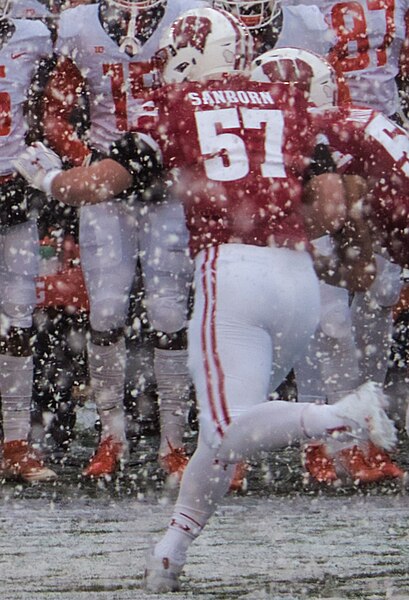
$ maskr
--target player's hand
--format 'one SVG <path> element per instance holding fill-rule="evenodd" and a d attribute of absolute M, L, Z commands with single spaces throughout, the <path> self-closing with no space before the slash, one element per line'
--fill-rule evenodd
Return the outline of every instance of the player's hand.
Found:
<path fill-rule="evenodd" d="M 26 180 L 28 185 L 45 193 L 49 192 L 48 178 L 46 176 L 52 172 L 56 173 L 62 170 L 62 162 L 60 158 L 55 152 L 48 148 L 41 142 L 35 142 L 24 151 L 19 157 L 12 161 L 13 165 L 16 169 Z"/>

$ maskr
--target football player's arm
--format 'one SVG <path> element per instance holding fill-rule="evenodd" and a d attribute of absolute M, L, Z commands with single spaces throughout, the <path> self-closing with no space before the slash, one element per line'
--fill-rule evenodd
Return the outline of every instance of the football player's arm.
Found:
<path fill-rule="evenodd" d="M 75 167 L 63 171 L 60 156 L 40 142 L 35 143 L 24 151 L 13 163 L 18 172 L 26 179 L 28 185 L 71 206 L 80 206 L 84 204 L 94 204 L 120 197 L 122 193 L 136 193 L 138 198 L 150 201 L 159 201 L 166 197 L 166 191 L 152 192 L 156 182 L 160 182 L 159 188 L 166 190 L 166 185 L 163 185 L 163 174 L 161 154 L 152 139 L 133 133 L 128 133 L 112 145 L 108 156 L 87 166 Z"/>
<path fill-rule="evenodd" d="M 344 186 L 342 176 L 336 172 L 336 167 L 328 143 L 317 143 L 311 163 L 305 175 L 304 180 L 303 202 L 301 208 L 309 239 L 316 239 L 324 235 L 333 233 L 341 228 L 345 220 L 346 214 L 346 202 Z"/>
<path fill-rule="evenodd" d="M 69 58 L 61 57 L 58 61 L 48 80 L 42 100 L 42 112 L 44 135 L 49 145 L 65 160 L 71 164 L 77 166 L 81 165 L 92 152 L 85 142 L 80 139 L 71 118 L 74 110 L 80 103 L 81 94 L 85 94 L 85 83 L 78 69 Z"/>
<path fill-rule="evenodd" d="M 367 192 L 366 181 L 357 175 L 343 175 L 343 181 L 347 212 L 343 225 L 340 229 L 332 234 L 335 244 L 335 261 L 326 266 L 324 261 L 321 265 L 322 271 L 319 276 L 327 283 L 347 288 L 350 292 L 359 292 L 366 291 L 373 282 L 376 274 L 376 264 L 373 249 L 373 242 L 369 223 L 363 211 L 363 199 Z M 324 259 L 321 257 L 315 261 L 318 265 Z"/>
<path fill-rule="evenodd" d="M 115 198 L 133 185 L 133 176 L 126 168 L 114 160 L 108 158 L 94 163 L 88 167 L 75 167 L 66 171 L 62 171 L 53 178 L 50 187 L 50 195 L 56 199 L 66 204 L 73 206 L 80 206 L 84 204 L 95 204 Z"/>

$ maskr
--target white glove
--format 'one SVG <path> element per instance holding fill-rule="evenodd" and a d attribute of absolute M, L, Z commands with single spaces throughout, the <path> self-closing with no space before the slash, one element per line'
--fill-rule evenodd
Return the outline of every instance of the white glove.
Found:
<path fill-rule="evenodd" d="M 35 142 L 30 146 L 18 157 L 12 161 L 13 165 L 16 169 L 26 180 L 28 185 L 49 195 L 52 181 L 56 175 L 60 173 L 62 169 L 62 162 L 60 158 L 55 152 L 48 148 L 41 142 Z"/>

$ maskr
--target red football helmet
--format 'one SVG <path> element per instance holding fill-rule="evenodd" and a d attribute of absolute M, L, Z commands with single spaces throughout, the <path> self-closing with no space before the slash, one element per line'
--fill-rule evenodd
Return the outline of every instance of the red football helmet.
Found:
<path fill-rule="evenodd" d="M 249 69 L 253 53 L 253 43 L 251 35 L 241 22 L 229 13 L 209 7 L 189 10 L 173 23 L 163 36 L 160 43 L 160 49 L 157 56 L 164 83 L 175 83 L 185 81 L 198 81 L 206 77 L 218 74 L 234 72 L 242 72 Z"/>
<path fill-rule="evenodd" d="M 252 64 L 252 73 L 251 78 L 256 81 L 269 82 L 275 82 L 280 81 L 294 84 L 301 89 L 315 106 L 324 108 L 336 106 L 338 102 L 338 91 L 339 81 L 335 70 L 324 58 L 309 51 L 295 48 L 281 48 L 266 52 L 255 59 Z"/>
<path fill-rule="evenodd" d="M 271 23 L 278 14 L 280 10 L 276 0 L 214 0 L 213 4 L 215 8 L 220 8 L 238 17 L 247 28 L 251 30 L 259 29 Z"/>

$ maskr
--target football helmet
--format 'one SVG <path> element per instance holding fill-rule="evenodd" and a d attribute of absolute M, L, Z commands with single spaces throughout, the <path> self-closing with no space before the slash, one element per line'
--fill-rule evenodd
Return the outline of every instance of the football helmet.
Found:
<path fill-rule="evenodd" d="M 213 4 L 215 8 L 219 8 L 229 12 L 239 18 L 246 27 L 251 30 L 259 29 L 271 23 L 279 13 L 280 9 L 276 0 L 214 0 Z"/>
<path fill-rule="evenodd" d="M 11 6 L 11 1 L 9 0 L 0 0 L 0 20 L 6 18 L 10 10 Z"/>
<path fill-rule="evenodd" d="M 338 77 L 334 68 L 322 57 L 306 50 L 291 48 L 272 49 L 253 60 L 251 71 L 251 80 L 266 82 L 284 82 L 294 84 L 304 92 L 311 103 L 318 107 L 327 108 L 337 105 L 338 101 Z"/>
<path fill-rule="evenodd" d="M 166 0 L 109 0 L 109 4 L 115 6 L 119 9 L 126 10 L 129 12 L 135 11 L 137 14 L 156 7 L 166 4 Z"/>
<path fill-rule="evenodd" d="M 163 83 L 176 83 L 184 81 L 198 81 L 211 75 L 235 72 L 247 72 L 251 63 L 253 51 L 253 44 L 251 35 L 239 20 L 229 13 L 209 7 L 189 10 L 174 22 L 161 38 L 160 49 L 156 56 Z"/>

